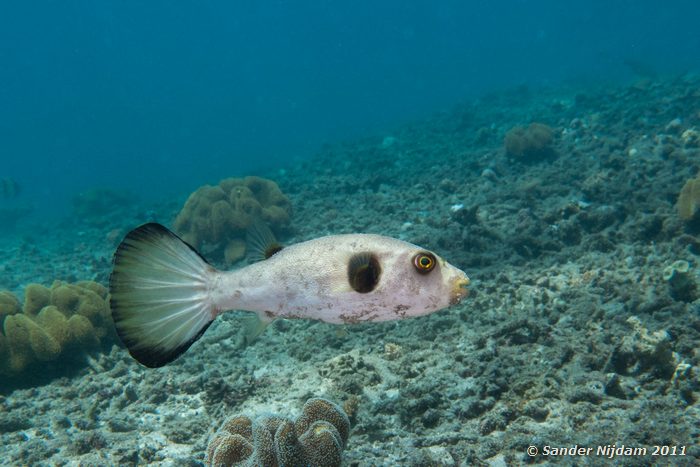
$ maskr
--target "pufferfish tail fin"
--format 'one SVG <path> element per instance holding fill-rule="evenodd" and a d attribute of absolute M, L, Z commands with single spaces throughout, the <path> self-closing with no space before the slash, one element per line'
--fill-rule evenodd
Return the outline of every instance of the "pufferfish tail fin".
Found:
<path fill-rule="evenodd" d="M 113 270 L 110 277 L 110 306 L 117 333 L 133 357 L 147 367 L 160 367 L 174 360 L 199 339 L 217 315 L 209 293 L 213 279 L 218 273 L 196 250 L 162 225 L 155 223 L 147 223 L 129 232 L 116 250 L 113 260 Z"/>

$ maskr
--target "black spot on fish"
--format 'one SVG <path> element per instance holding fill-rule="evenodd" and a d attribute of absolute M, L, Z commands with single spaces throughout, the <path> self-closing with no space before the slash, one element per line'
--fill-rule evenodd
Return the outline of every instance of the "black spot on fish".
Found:
<path fill-rule="evenodd" d="M 360 293 L 368 293 L 375 289 L 379 281 L 381 273 L 381 267 L 377 258 L 372 252 L 362 252 L 356 254 L 351 257 L 348 263 L 348 279 L 349 283 L 354 290 Z"/>

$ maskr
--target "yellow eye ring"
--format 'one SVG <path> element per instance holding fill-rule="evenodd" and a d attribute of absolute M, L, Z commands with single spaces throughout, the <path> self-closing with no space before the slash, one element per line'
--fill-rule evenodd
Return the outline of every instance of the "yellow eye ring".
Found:
<path fill-rule="evenodd" d="M 433 270 L 436 264 L 436 260 L 435 256 L 431 253 L 427 252 L 422 252 L 415 255 L 413 261 L 414 266 L 418 273 L 425 274 Z"/>

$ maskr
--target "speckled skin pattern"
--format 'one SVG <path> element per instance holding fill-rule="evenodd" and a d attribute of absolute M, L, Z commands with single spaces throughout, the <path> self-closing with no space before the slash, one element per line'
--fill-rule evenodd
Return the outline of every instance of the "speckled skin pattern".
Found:
<path fill-rule="evenodd" d="M 244 310 L 257 312 L 265 321 L 277 318 L 296 318 L 313 319 L 331 323 L 354 323 L 366 321 L 385 321 L 425 315 L 458 303 L 467 293 L 468 278 L 465 273 L 436 255 L 437 263 L 434 269 L 426 274 L 419 273 L 413 264 L 413 258 L 417 253 L 427 251 L 417 246 L 397 239 L 371 234 L 349 234 L 323 237 L 287 247 L 268 259 L 231 272 L 220 272 L 212 279 L 211 298 L 217 313 L 228 310 Z M 355 292 L 348 281 L 348 263 L 353 254 L 371 252 L 378 260 L 382 271 L 375 289 L 367 293 Z"/>

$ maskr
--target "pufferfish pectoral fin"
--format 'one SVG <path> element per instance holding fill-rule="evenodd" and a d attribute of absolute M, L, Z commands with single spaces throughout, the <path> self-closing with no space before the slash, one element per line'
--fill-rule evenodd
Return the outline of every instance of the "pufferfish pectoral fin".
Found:
<path fill-rule="evenodd" d="M 265 330 L 274 319 L 265 313 L 250 313 L 243 318 L 244 326 L 244 334 L 245 344 L 248 345 L 252 344 Z"/>
<path fill-rule="evenodd" d="M 115 252 L 113 261 L 114 265 L 110 280 L 110 307 L 117 334 L 135 359 L 147 367 L 160 367 L 174 360 L 188 349 L 207 329 L 216 315 L 209 294 L 210 284 L 217 272 L 193 248 L 160 224 L 147 223 L 129 232 Z"/>
<path fill-rule="evenodd" d="M 266 260 L 285 247 L 277 241 L 275 236 L 268 225 L 264 223 L 261 219 L 256 219 L 247 230 L 246 235 L 246 248 L 248 252 L 248 259 L 250 263 Z"/>

